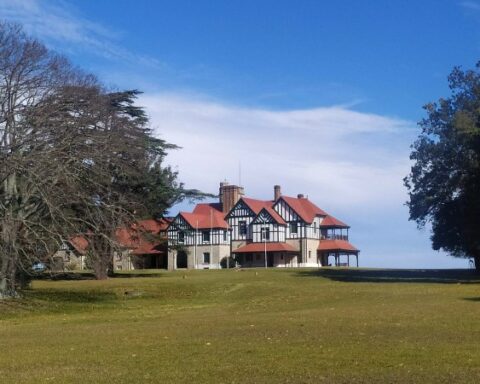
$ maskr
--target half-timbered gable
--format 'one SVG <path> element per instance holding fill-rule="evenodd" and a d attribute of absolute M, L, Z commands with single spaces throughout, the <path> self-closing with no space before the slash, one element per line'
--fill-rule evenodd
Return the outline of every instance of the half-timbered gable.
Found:
<path fill-rule="evenodd" d="M 263 208 L 260 212 L 255 218 L 252 222 L 251 226 L 252 228 L 252 240 L 255 244 L 255 242 L 285 242 L 285 222 L 276 218 L 272 211 L 269 212 L 267 208 Z"/>
<path fill-rule="evenodd" d="M 278 214 L 288 223 L 286 231 L 286 235 L 287 239 L 298 239 L 303 238 L 320 239 L 321 235 L 320 226 L 321 221 L 327 214 L 317 206 L 301 195 L 300 194 L 297 198 L 282 196 L 278 199 L 273 207 Z"/>
<path fill-rule="evenodd" d="M 228 225 L 223 218 L 223 214 L 217 208 L 214 204 L 198 204 L 192 213 L 180 212 L 175 219 L 170 225 L 168 230 L 169 236 L 169 242 L 173 244 L 181 244 L 186 246 L 199 245 L 206 245 L 210 244 L 217 245 L 228 245 L 230 242 L 230 235 Z"/>
<path fill-rule="evenodd" d="M 167 231 L 168 233 L 168 242 L 170 246 L 175 245 L 191 245 L 195 244 L 195 240 L 194 229 L 185 219 L 180 212 L 174 219 L 169 226 Z"/>
<path fill-rule="evenodd" d="M 288 205 L 283 199 L 278 199 L 272 208 L 287 222 L 286 231 L 286 238 L 291 239 L 297 239 L 303 237 L 304 231 L 305 223 L 295 211 L 295 210 Z"/>
<path fill-rule="evenodd" d="M 240 199 L 232 209 L 227 215 L 226 218 L 231 229 L 232 240 L 245 240 L 251 238 L 251 229 L 250 225 L 253 220 L 257 214 L 247 204 L 243 199 Z"/>

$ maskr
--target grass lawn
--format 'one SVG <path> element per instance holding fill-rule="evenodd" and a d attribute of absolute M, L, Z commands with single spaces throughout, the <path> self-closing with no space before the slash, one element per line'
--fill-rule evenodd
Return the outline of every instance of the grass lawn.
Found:
<path fill-rule="evenodd" d="M 480 383 L 480 280 L 467 271 L 399 271 L 330 269 L 320 270 L 272 270 L 252 269 L 239 271 L 177 271 L 132 277 L 127 274 L 105 281 L 83 280 L 35 280 L 23 300 L 0 301 L 0 383 L 322 383 L 427 383 Z"/>

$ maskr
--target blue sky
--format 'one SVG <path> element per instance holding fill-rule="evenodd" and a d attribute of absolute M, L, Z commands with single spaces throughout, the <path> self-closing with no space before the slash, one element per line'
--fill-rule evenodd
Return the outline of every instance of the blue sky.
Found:
<path fill-rule="evenodd" d="M 281 184 L 286 194 L 304 193 L 321 207 L 351 225 L 351 241 L 362 250 L 360 261 L 363 266 L 394 267 L 465 267 L 466 262 L 431 251 L 428 230 L 418 231 L 414 223 L 409 222 L 402 179 L 409 171 L 409 146 L 419 132 L 416 122 L 424 116 L 422 105 L 448 94 L 446 78 L 454 65 L 472 67 L 480 57 L 480 2 L 472 1 L 211 1 L 98 1 L 0 0 L 0 18 L 21 22 L 27 31 L 43 40 L 48 46 L 65 54 L 81 67 L 96 74 L 109 86 L 117 88 L 138 88 L 145 92 L 141 100 L 151 117 L 156 134 L 184 148 L 169 155 L 168 161 L 178 169 L 187 186 L 215 192 L 221 179 L 238 182 L 238 168 L 241 163 L 242 181 L 249 196 L 271 199 L 274 184 Z"/>

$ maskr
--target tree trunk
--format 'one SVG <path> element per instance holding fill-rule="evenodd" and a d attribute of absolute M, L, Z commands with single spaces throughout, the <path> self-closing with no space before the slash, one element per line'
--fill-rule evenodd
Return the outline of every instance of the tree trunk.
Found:
<path fill-rule="evenodd" d="M 16 270 L 17 256 L 16 252 L 17 232 L 17 226 L 14 214 L 14 210 L 13 205 L 15 205 L 17 196 L 17 185 L 16 174 L 14 173 L 5 178 L 3 183 L 4 193 L 2 204 L 7 207 L 0 224 L 1 234 L 0 239 L 1 249 L 0 288 L 0 298 L 11 297 L 16 296 Z"/>
<path fill-rule="evenodd" d="M 480 274 L 480 252 L 477 252 L 472 255 L 474 260 L 475 266 L 475 270 L 477 274 Z"/>

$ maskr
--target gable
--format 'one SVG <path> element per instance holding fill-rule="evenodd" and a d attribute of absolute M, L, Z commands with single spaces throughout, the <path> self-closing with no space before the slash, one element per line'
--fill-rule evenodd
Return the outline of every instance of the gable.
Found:
<path fill-rule="evenodd" d="M 288 205 L 284 200 L 280 198 L 275 204 L 273 208 L 284 220 L 288 222 L 292 222 L 303 221 L 293 208 Z"/>
<path fill-rule="evenodd" d="M 279 221 L 277 218 L 272 216 L 273 215 L 269 213 L 267 209 L 262 209 L 252 222 L 252 224 L 275 223 L 273 224 L 285 224 L 282 222 L 279 223 Z"/>
<path fill-rule="evenodd" d="M 181 215 L 181 213 L 179 213 L 171 223 L 168 228 L 168 230 L 187 230 L 192 229 L 192 228 Z"/>
<path fill-rule="evenodd" d="M 227 215 L 226 218 L 241 217 L 251 217 L 255 216 L 255 214 L 249 206 L 241 199 L 234 205 L 234 206 Z"/>
<path fill-rule="evenodd" d="M 285 196 L 282 195 L 278 201 L 283 201 L 288 206 L 297 214 L 300 219 L 306 223 L 311 224 L 316 216 L 327 216 L 327 213 L 318 207 L 306 198 L 302 197 L 296 198 Z"/>

